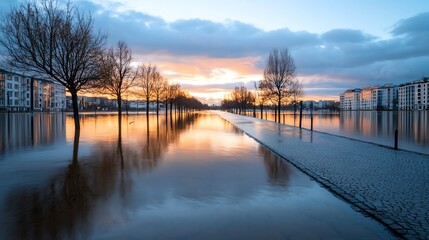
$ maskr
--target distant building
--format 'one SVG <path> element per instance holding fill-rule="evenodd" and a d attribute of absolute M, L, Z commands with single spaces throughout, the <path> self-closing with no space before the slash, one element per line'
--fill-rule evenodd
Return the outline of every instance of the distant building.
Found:
<path fill-rule="evenodd" d="M 325 109 L 331 107 L 335 104 L 335 101 L 333 100 L 320 100 L 314 105 L 319 109 Z"/>
<path fill-rule="evenodd" d="M 415 81 L 409 82 L 396 86 L 389 84 L 382 86 L 370 87 L 362 89 L 358 89 L 348 90 L 341 94 L 340 95 L 340 109 L 345 110 L 391 110 L 395 109 L 404 110 L 429 110 L 429 78 L 423 76 L 423 78 Z"/>
<path fill-rule="evenodd" d="M 422 79 L 402 84 L 399 86 L 398 95 L 398 104 L 400 110 L 429 110 L 429 80 L 427 77 L 423 77 Z"/>
<path fill-rule="evenodd" d="M 373 100 L 373 109 L 376 110 L 385 110 L 383 109 L 390 110 L 397 109 L 398 95 L 398 86 L 395 86 L 391 84 L 386 84 L 386 85 L 379 87 L 376 88 Z"/>
<path fill-rule="evenodd" d="M 341 94 L 340 95 L 340 109 L 343 110 L 359 110 L 360 108 L 360 95 L 361 89 L 355 89 L 351 90 L 348 90 Z"/>
<path fill-rule="evenodd" d="M 374 100 L 377 96 L 377 87 L 367 87 L 369 88 L 365 88 L 361 89 L 359 97 L 359 104 L 356 106 L 359 106 L 355 109 L 350 109 L 353 110 L 358 110 L 356 109 L 365 110 L 372 110 L 377 107 L 377 103 L 376 99 L 374 102 Z"/>
<path fill-rule="evenodd" d="M 65 109 L 66 100 L 65 99 L 65 89 L 61 84 L 45 79 L 37 79 L 24 75 L 11 72 L 4 69 L 0 69 L 0 109 L 15 111 L 30 111 L 34 110 L 39 111 L 56 111 Z"/>

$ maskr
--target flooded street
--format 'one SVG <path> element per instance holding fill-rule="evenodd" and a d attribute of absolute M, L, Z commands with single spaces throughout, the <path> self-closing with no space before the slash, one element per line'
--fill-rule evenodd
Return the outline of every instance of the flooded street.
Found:
<path fill-rule="evenodd" d="M 378 144 L 390 147 L 394 147 L 394 139 L 395 129 L 398 129 L 398 135 L 399 149 L 411 151 L 425 154 L 429 154 L 429 111 L 348 111 L 334 112 L 321 110 L 313 112 L 313 130 L 329 133 L 336 135 Z M 298 127 L 299 125 L 299 110 L 294 115 L 292 111 L 286 111 L 281 114 L 281 123 Z M 311 113 L 305 110 L 301 123 L 303 128 L 311 129 Z M 275 117 L 273 112 L 264 112 L 263 119 L 275 121 Z M 248 116 L 253 116 L 253 112 L 251 111 L 244 114 Z M 256 117 L 260 119 L 261 113 L 256 111 Z"/>
<path fill-rule="evenodd" d="M 0 232 L 0 239 L 218 239 L 389 239 L 393 237 L 382 225 L 354 210 L 351 206 L 329 192 L 300 171 L 215 114 L 207 112 L 170 117 L 150 115 L 148 122 L 145 115 L 135 115 L 123 116 L 119 122 L 115 114 L 85 114 L 81 116 L 81 129 L 79 134 L 75 134 L 72 116 L 60 113 L 0 114 L 0 120 Z"/>

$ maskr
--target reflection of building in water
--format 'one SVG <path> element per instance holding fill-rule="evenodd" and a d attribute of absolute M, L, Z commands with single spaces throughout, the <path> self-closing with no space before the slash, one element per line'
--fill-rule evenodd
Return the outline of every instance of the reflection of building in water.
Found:
<path fill-rule="evenodd" d="M 420 111 L 410 112 L 399 112 L 399 124 L 398 129 L 399 127 L 401 135 L 400 137 L 408 142 L 412 142 L 416 143 L 420 145 L 427 146 L 429 143 L 429 111 Z"/>
<path fill-rule="evenodd" d="M 65 109 L 66 99 L 66 92 L 64 87 L 60 84 L 50 80 L 38 79 L 23 75 L 10 72 L 0 68 L 0 109 L 4 109 L 14 111 L 27 111 L 31 110 L 42 111 L 56 111 Z"/>
<path fill-rule="evenodd" d="M 0 154 L 14 149 L 26 147 L 53 143 L 56 141 L 65 141 L 66 134 L 65 127 L 65 115 L 58 113 L 35 113 L 31 114 L 27 113 L 18 113 L 14 114 L 0 114 Z"/>

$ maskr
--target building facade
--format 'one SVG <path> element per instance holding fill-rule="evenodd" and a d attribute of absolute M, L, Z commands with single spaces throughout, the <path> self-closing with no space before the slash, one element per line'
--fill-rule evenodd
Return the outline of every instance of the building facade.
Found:
<path fill-rule="evenodd" d="M 340 95 L 340 109 L 345 110 L 392 110 L 396 109 L 403 110 L 429 110 L 429 78 L 423 76 L 423 78 L 415 81 L 409 82 L 396 86 L 390 84 L 382 86 L 370 87 L 362 89 L 358 89 L 348 90 L 341 94 Z"/>
<path fill-rule="evenodd" d="M 398 105 L 400 110 L 429 110 L 429 78 L 423 77 L 422 79 L 402 84 L 399 86 L 398 95 Z"/>
<path fill-rule="evenodd" d="M 340 109 L 343 110 L 359 110 L 360 108 L 360 97 L 361 89 L 355 89 L 351 90 L 348 90 L 341 94 L 340 95 Z"/>
<path fill-rule="evenodd" d="M 65 88 L 60 84 L 50 80 L 41 79 L 37 79 L 20 74 L 14 73 L 0 68 L 0 109 L 11 111 L 57 111 L 64 110 L 66 105 L 66 93 Z"/>

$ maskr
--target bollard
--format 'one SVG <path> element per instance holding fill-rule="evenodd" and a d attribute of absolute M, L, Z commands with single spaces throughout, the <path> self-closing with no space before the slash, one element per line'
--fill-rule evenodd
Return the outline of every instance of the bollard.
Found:
<path fill-rule="evenodd" d="M 394 137 L 394 149 L 397 150 L 398 150 L 398 130 L 396 127 Z"/>
<path fill-rule="evenodd" d="M 302 115 L 303 101 L 300 101 L 300 113 L 299 124 L 299 128 L 302 128 Z"/>
<path fill-rule="evenodd" d="M 313 102 L 311 102 L 311 131 L 313 131 Z"/>

